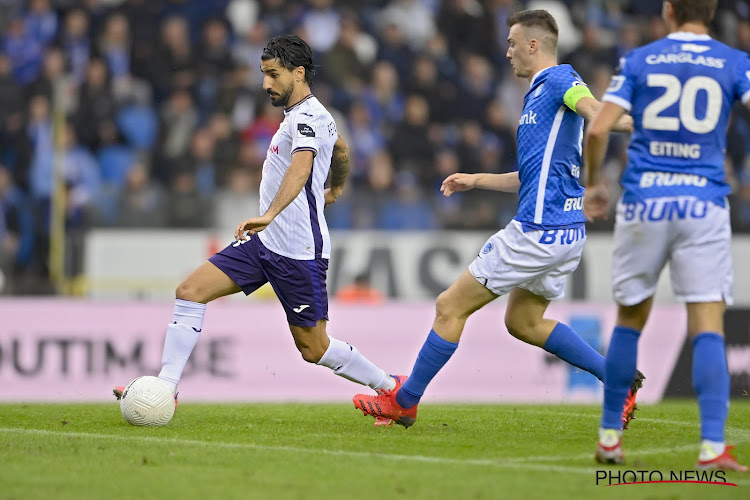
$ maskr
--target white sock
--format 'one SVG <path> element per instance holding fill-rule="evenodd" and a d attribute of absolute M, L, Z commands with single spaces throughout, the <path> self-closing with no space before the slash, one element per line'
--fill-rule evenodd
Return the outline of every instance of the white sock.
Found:
<path fill-rule="evenodd" d="M 611 447 L 616 445 L 621 439 L 623 432 L 622 430 L 600 428 L 599 433 L 599 443 L 607 447 Z"/>
<path fill-rule="evenodd" d="M 724 442 L 718 442 L 707 440 L 702 440 L 699 455 L 699 460 L 706 461 L 714 459 L 724 453 L 726 447 Z"/>
<path fill-rule="evenodd" d="M 168 325 L 164 345 L 162 360 L 162 367 L 158 377 L 169 383 L 173 391 L 175 391 L 184 370 L 186 364 L 200 336 L 206 305 L 176 298 L 173 321 Z"/>
<path fill-rule="evenodd" d="M 330 343 L 328 348 L 317 364 L 332 369 L 335 374 L 347 379 L 370 387 L 375 390 L 382 389 L 391 389 L 396 386 L 394 379 L 363 356 L 356 348 L 345 342 L 330 337 Z"/>

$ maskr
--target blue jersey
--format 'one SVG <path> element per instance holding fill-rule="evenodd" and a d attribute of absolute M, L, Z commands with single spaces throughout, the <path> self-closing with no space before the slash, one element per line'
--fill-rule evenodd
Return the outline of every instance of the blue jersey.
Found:
<path fill-rule="evenodd" d="M 634 131 L 628 151 L 628 163 L 621 180 L 624 189 L 623 202 L 630 203 L 649 198 L 688 195 L 724 206 L 724 197 L 731 191 L 725 179 L 724 166 L 728 120 L 734 101 L 739 99 L 745 104 L 750 98 L 750 60 L 747 54 L 714 40 L 707 35 L 679 32 L 630 52 L 620 62 L 620 75 L 614 76 L 603 100 L 617 104 L 630 112 L 634 120 Z"/>
<path fill-rule="evenodd" d="M 523 110 L 517 131 L 517 142 L 520 185 L 518 211 L 515 219 L 522 223 L 525 229 L 553 229 L 581 226 L 586 220 L 582 212 L 583 187 L 579 183 L 583 129 L 583 119 L 565 104 L 564 97 L 569 90 L 584 83 L 570 65 L 559 65 L 542 70 L 533 78 L 528 92 L 525 96 Z"/>

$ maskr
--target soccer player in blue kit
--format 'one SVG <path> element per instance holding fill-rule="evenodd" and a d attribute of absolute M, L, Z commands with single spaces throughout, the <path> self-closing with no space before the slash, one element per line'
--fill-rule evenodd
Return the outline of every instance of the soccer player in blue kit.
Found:
<path fill-rule="evenodd" d="M 628 151 L 628 161 L 621 180 L 623 194 L 617 206 L 612 274 L 614 298 L 618 304 L 617 320 L 607 353 L 603 413 L 595 459 L 601 463 L 623 463 L 621 407 L 636 369 L 638 339 L 650 313 L 657 281 L 665 263 L 670 262 L 671 283 L 676 300 L 687 304 L 688 332 L 693 342 L 692 381 L 697 396 L 701 422 L 701 442 L 697 467 L 747 471 L 730 453 L 723 434 L 728 411 L 730 383 L 723 332 L 724 305 L 732 303 L 731 229 L 727 199 L 730 189 L 725 179 L 724 160 L 727 124 L 735 99 L 750 107 L 750 60 L 747 54 L 712 39 L 707 30 L 717 6 L 717 0 L 668 0 L 663 3 L 663 17 L 671 33 L 667 37 L 630 52 L 620 62 L 620 74 L 613 77 L 600 112 L 592 122 L 586 134 L 585 165 L 587 172 L 585 214 L 593 219 L 606 217 L 610 199 L 600 173 L 610 126 L 628 111 L 634 119 L 634 131 Z"/>
<path fill-rule="evenodd" d="M 281 35 L 269 40 L 261 56 L 261 70 L 264 75 L 263 86 L 274 106 L 284 107 L 284 119 L 272 139 L 264 162 L 260 190 L 260 216 L 244 220 L 236 228 L 234 242 L 210 258 L 189 275 L 177 288 L 173 322 L 168 325 L 159 377 L 169 383 L 175 392 L 190 355 L 200 336 L 207 303 L 217 298 L 242 291 L 248 295 L 269 281 L 284 308 L 294 341 L 304 360 L 330 368 L 335 374 L 380 391 L 395 388 L 395 379 L 366 359 L 355 347 L 327 335 L 328 304 L 326 278 L 331 246 L 323 209 L 340 195 L 349 170 L 349 152 L 345 141 L 339 136 L 333 117 L 310 91 L 315 73 L 312 50 L 304 40 L 294 35 Z M 323 189 L 330 170 L 332 187 Z M 124 388 L 118 385 L 114 392 L 119 399 Z"/>
<path fill-rule="evenodd" d="M 490 238 L 466 271 L 436 301 L 436 319 L 409 377 L 396 376 L 397 388 L 376 396 L 358 394 L 353 397 L 355 407 L 370 415 L 409 427 L 416 421 L 418 403 L 429 383 L 456 350 L 465 322 L 472 313 L 504 294 L 510 293 L 505 319 L 508 331 L 520 340 L 540 347 L 573 365 L 592 373 L 602 380 L 604 373 L 604 358 L 565 324 L 543 317 L 550 301 L 563 297 L 566 278 L 578 265 L 586 239 L 585 218 L 582 211 L 584 190 L 579 181 L 583 135 L 583 119 L 593 118 L 601 105 L 570 65 L 557 65 L 557 25 L 553 17 L 545 10 L 528 10 L 516 13 L 507 19 L 509 30 L 507 56 L 517 75 L 530 82 L 517 132 L 519 171 L 505 174 L 454 174 L 445 179 L 441 188 L 445 196 L 475 188 L 519 193 L 518 213 L 508 225 Z M 643 375 L 630 378 L 633 388 L 630 402 L 621 413 L 625 421 L 631 417 L 636 393 Z M 630 132 L 633 120 L 624 115 L 612 129 Z"/>

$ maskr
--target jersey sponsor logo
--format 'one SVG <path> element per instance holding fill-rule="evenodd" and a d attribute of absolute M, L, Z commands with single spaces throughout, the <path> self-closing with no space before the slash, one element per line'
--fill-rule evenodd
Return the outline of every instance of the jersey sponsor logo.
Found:
<path fill-rule="evenodd" d="M 695 44 L 693 43 L 684 43 L 680 46 L 680 50 L 688 52 L 702 53 L 711 50 L 709 46 Z"/>
<path fill-rule="evenodd" d="M 315 131 L 313 127 L 304 123 L 300 123 L 297 125 L 298 137 L 315 137 Z"/>
<path fill-rule="evenodd" d="M 651 198 L 646 200 L 624 204 L 624 209 L 623 216 L 626 222 L 637 220 L 641 222 L 651 221 L 652 222 L 691 219 L 702 219 L 706 217 L 708 210 L 709 201 L 692 198 L 668 199 Z"/>
<path fill-rule="evenodd" d="M 699 144 L 691 144 L 667 142 L 651 141 L 649 145 L 649 153 L 653 156 L 667 156 L 679 158 L 685 158 L 698 159 L 701 155 L 701 148 Z"/>
<path fill-rule="evenodd" d="M 686 63 L 705 66 L 719 69 L 723 69 L 727 59 L 696 55 L 689 52 L 679 52 L 681 53 L 657 54 L 650 54 L 645 59 L 646 63 L 650 65 L 661 64 L 677 64 Z"/>
<path fill-rule="evenodd" d="M 492 251 L 494 245 L 493 244 L 491 241 L 488 241 L 481 251 L 482 254 L 487 254 L 491 251 Z"/>
<path fill-rule="evenodd" d="M 529 110 L 527 113 L 523 114 L 519 120 L 519 125 L 537 124 L 536 119 L 537 115 L 538 114 L 532 111 L 534 110 Z"/>
<path fill-rule="evenodd" d="M 532 98 L 536 98 L 540 96 L 542 92 L 544 87 L 544 83 L 541 83 L 537 88 Z"/>
<path fill-rule="evenodd" d="M 565 201 L 563 210 L 567 212 L 567 211 L 578 210 L 582 210 L 583 206 L 583 197 L 578 197 L 576 198 L 567 198 Z"/>
<path fill-rule="evenodd" d="M 271 144 L 268 149 L 269 152 L 279 155 L 279 149 L 278 145 Z"/>
<path fill-rule="evenodd" d="M 708 178 L 694 174 L 649 171 L 642 174 L 640 180 L 639 187 L 643 188 L 658 187 L 685 186 L 706 187 Z"/>
<path fill-rule="evenodd" d="M 563 229 L 543 230 L 542 235 L 539 241 L 540 244 L 549 245 L 557 243 L 562 245 L 571 244 L 586 237 L 585 226 L 582 226 L 577 228 Z"/>

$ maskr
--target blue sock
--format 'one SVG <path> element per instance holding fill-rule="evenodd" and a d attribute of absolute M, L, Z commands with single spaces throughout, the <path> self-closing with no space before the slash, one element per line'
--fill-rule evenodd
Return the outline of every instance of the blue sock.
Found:
<path fill-rule="evenodd" d="M 547 351 L 553 354 L 572 365 L 587 371 L 593 374 L 601 380 L 603 380 L 605 368 L 605 358 L 588 344 L 574 331 L 569 327 L 562 323 L 558 323 L 549 336 L 543 347 Z"/>
<path fill-rule="evenodd" d="M 420 400 L 430 382 L 438 372 L 447 362 L 459 344 L 447 341 L 431 330 L 424 344 L 419 353 L 410 376 L 396 395 L 396 401 L 402 407 L 407 409 L 417 404 Z"/>
<path fill-rule="evenodd" d="M 640 332 L 631 328 L 616 326 L 613 332 L 606 358 L 603 410 L 601 427 L 607 429 L 622 429 L 622 420 L 623 408 L 627 395 L 636 373 L 638 342 Z"/>
<path fill-rule="evenodd" d="M 725 350 L 724 336 L 711 332 L 702 332 L 695 336 L 693 343 L 692 381 L 697 397 L 701 419 L 701 439 L 724 443 L 724 427 L 728 412 L 730 382 Z"/>

